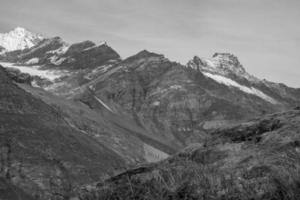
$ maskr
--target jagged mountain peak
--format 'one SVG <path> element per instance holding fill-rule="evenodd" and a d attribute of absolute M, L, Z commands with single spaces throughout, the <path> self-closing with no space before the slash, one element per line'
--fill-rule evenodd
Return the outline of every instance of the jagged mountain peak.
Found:
<path fill-rule="evenodd" d="M 9 32 L 12 32 L 22 34 L 26 34 L 28 32 L 25 28 L 21 27 L 17 27 L 13 30 Z"/>
<path fill-rule="evenodd" d="M 212 58 L 211 60 L 213 60 L 215 65 L 220 68 L 222 68 L 233 71 L 241 73 L 245 73 L 246 71 L 242 65 L 240 63 L 237 57 L 237 56 L 234 55 L 229 53 L 215 53 Z"/>
<path fill-rule="evenodd" d="M 2 46 L 5 50 L 6 51 L 10 51 L 21 50 L 32 47 L 45 38 L 39 34 L 33 33 L 21 27 L 18 27 L 13 30 L 7 33 L 0 33 L 0 46 Z"/>
<path fill-rule="evenodd" d="M 138 59 L 139 61 L 139 59 L 152 58 L 164 58 L 164 55 L 155 53 L 153 52 L 148 51 L 148 50 L 145 49 L 132 56 L 128 57 L 125 61 L 126 62 L 130 62 L 130 61 Z"/>
<path fill-rule="evenodd" d="M 201 67 L 199 68 L 207 68 L 212 70 L 213 68 L 216 72 L 217 71 L 231 72 L 237 74 L 242 74 L 246 73 L 246 72 L 245 68 L 241 65 L 238 59 L 235 55 L 228 53 L 216 53 L 210 58 L 201 58 L 197 56 L 193 56 L 195 57 L 187 64 L 191 66 L 193 65 L 197 65 Z"/>
<path fill-rule="evenodd" d="M 136 54 L 136 56 L 146 57 L 150 57 L 154 56 L 155 57 L 159 57 L 163 56 L 163 55 L 148 51 L 148 50 L 145 49 L 141 51 Z"/>
<path fill-rule="evenodd" d="M 187 66 L 201 71 L 210 73 L 217 74 L 224 76 L 229 76 L 233 75 L 240 78 L 245 79 L 252 82 L 259 82 L 261 81 L 257 78 L 249 74 L 242 65 L 238 59 L 238 57 L 230 53 L 216 53 L 210 58 L 201 58 L 197 56 L 193 56 L 195 57 L 187 63 Z"/>

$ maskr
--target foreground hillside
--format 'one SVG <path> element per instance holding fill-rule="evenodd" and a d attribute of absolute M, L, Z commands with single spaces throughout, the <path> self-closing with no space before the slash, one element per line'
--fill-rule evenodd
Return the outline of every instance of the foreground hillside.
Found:
<path fill-rule="evenodd" d="M 111 172 L 116 168 L 126 165 L 123 158 L 114 152 L 95 140 L 72 127 L 64 119 L 63 114 L 56 109 L 33 96 L 14 84 L 0 65 L 0 183 L 6 187 L 0 187 L 0 199 L 15 199 L 14 196 L 22 193 L 31 195 L 37 198 L 45 199 L 52 198 L 66 198 L 72 194 L 74 189 L 82 184 L 91 182 L 97 180 L 102 176 Z M 14 191 L 19 194 L 13 194 Z"/>
<path fill-rule="evenodd" d="M 99 182 L 96 189 L 88 191 L 80 191 L 81 199 L 147 199 L 151 200 L 158 199 L 213 199 L 224 200 L 231 199 L 248 200 L 252 199 L 277 200 L 287 199 L 296 200 L 300 198 L 300 110 L 294 110 L 288 112 L 278 113 L 270 115 L 235 126 L 213 132 L 210 139 L 202 143 L 192 145 L 173 156 L 159 163 L 142 166 L 128 171 L 113 177 L 104 182 Z"/>

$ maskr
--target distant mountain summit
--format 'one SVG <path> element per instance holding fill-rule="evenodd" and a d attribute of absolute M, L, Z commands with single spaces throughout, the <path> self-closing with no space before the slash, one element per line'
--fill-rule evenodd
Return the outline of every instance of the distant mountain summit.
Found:
<path fill-rule="evenodd" d="M 19 27 L 18 27 L 13 30 L 7 33 L 0 33 L 0 52 L 10 51 L 21 50 L 29 48 L 37 44 L 44 39 L 43 36 L 40 35 L 35 33 L 32 33 L 23 28 Z"/>
<path fill-rule="evenodd" d="M 188 62 L 187 66 L 205 72 L 222 75 L 223 76 L 235 76 L 240 78 L 241 79 L 247 79 L 248 81 L 255 82 L 259 82 L 260 80 L 247 72 L 238 59 L 235 55 L 228 53 L 216 53 L 210 58 L 200 58 L 196 56 L 191 60 Z"/>

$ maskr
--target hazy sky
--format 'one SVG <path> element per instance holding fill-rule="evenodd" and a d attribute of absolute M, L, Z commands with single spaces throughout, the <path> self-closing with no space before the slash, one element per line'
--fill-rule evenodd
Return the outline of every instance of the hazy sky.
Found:
<path fill-rule="evenodd" d="M 237 55 L 248 72 L 253 74 L 260 78 L 265 78 L 272 81 L 285 83 L 291 86 L 300 87 L 300 0 L 0 0 L 0 32 L 6 32 L 18 26 L 49 36 L 60 36 L 68 42 L 75 42 L 84 40 L 101 41 L 105 40 L 124 58 L 145 49 L 163 54 L 170 59 L 184 64 L 195 55 L 202 57 L 211 57 L 214 52 L 229 52 Z"/>

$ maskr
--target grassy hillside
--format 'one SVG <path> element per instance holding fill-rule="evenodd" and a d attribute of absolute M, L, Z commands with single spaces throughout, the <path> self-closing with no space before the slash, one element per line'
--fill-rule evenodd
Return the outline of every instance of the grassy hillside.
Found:
<path fill-rule="evenodd" d="M 229 128 L 223 129 L 213 132 L 211 138 L 202 143 L 192 145 L 173 156 L 159 163 L 148 165 L 138 167 L 113 177 L 103 182 L 99 182 L 96 188 L 87 192 L 79 192 L 82 199 L 120 199 L 124 200 L 141 199 L 153 200 L 160 199 L 190 199 L 197 200 L 201 199 L 206 200 L 281 200 L 285 199 L 296 200 L 300 198 L 300 110 L 294 110 L 287 112 L 274 114 Z"/>

